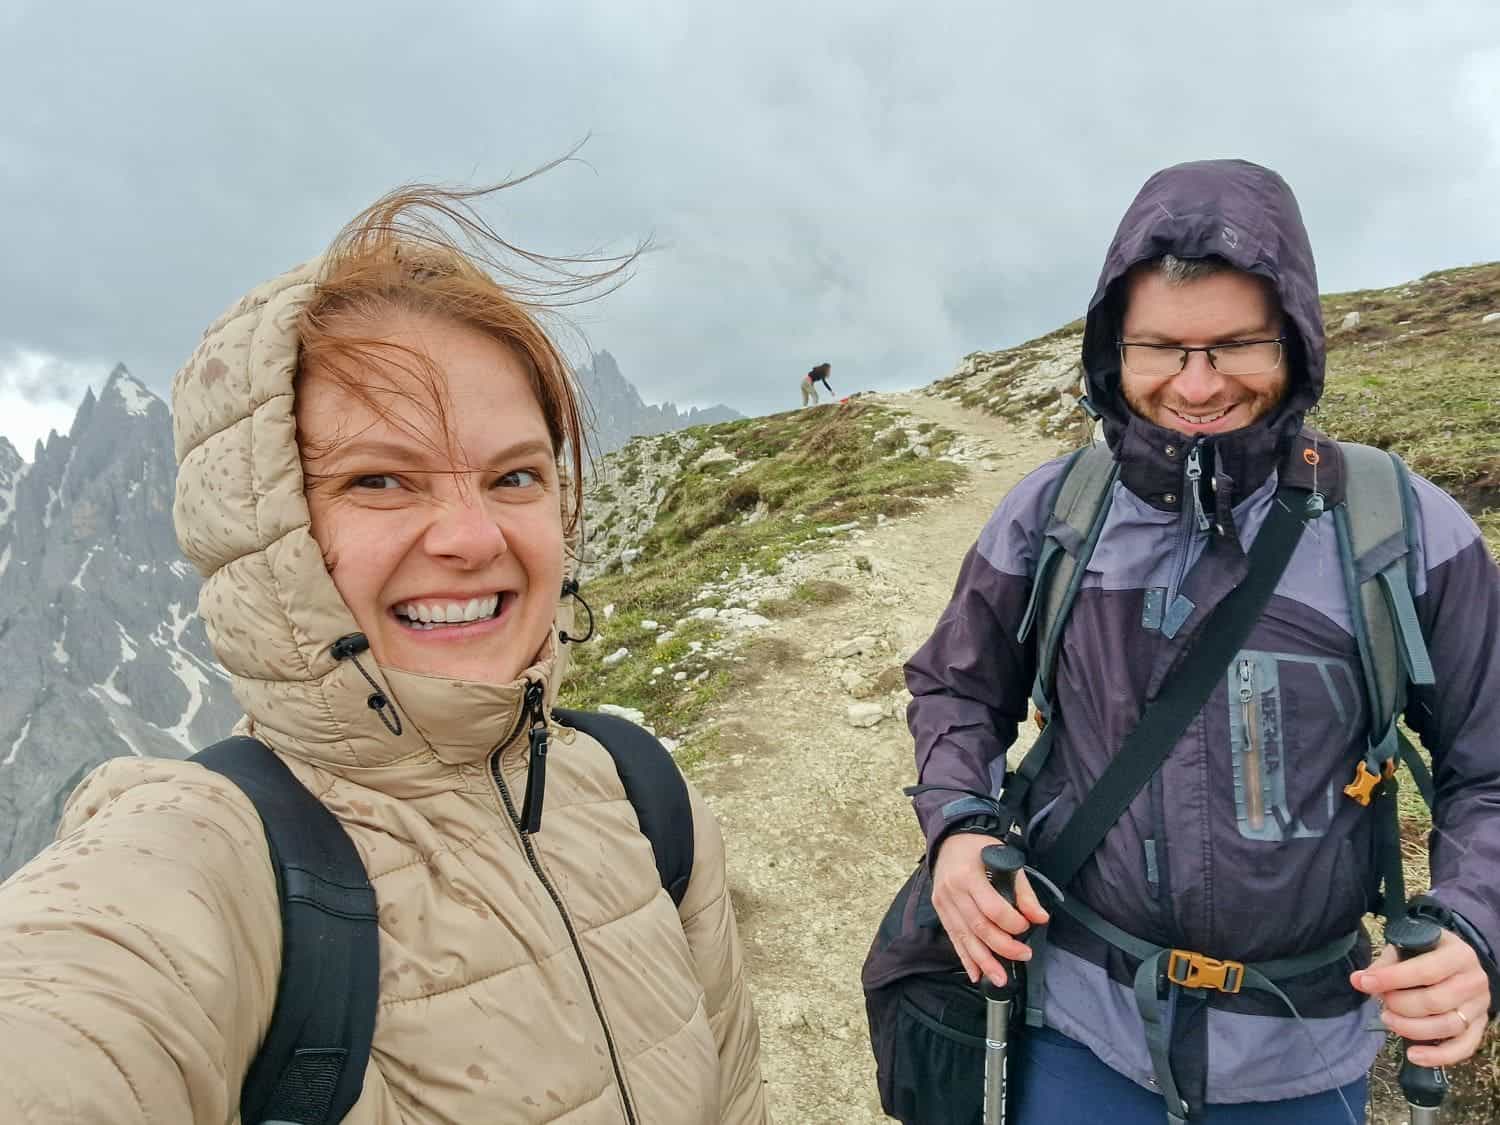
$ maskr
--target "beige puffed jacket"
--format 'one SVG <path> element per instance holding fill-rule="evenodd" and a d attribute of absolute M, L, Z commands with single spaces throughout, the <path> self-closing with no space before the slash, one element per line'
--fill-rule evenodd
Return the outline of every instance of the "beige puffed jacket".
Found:
<path fill-rule="evenodd" d="M 526 682 L 542 681 L 550 708 L 560 664 L 555 637 L 522 681 L 500 687 L 385 669 L 363 659 L 404 720 L 397 737 L 366 704 L 371 689 L 350 661 L 333 659 L 331 642 L 356 630 L 309 533 L 292 409 L 296 318 L 318 275 L 314 262 L 253 291 L 214 324 L 173 385 L 179 475 L 175 516 L 182 549 L 205 576 L 199 611 L 246 715 L 238 729 L 266 741 L 343 824 L 368 869 L 379 903 L 380 996 L 372 1055 L 350 1125 L 540 1122 L 697 1125 L 766 1122 L 757 1026 L 745 981 L 717 824 L 693 791 L 695 866 L 680 909 L 661 888 L 652 853 L 607 752 L 588 737 L 554 724 L 541 831 L 523 838 L 489 766 L 498 744 L 517 726 Z M 270 1019 L 281 960 L 276 886 L 259 818 L 237 787 L 194 763 L 119 758 L 98 769 L 70 797 L 57 842 L 0 887 L 0 1121 L 7 1123 L 237 1123 L 238 1090 Z M 497 750 L 505 789 L 525 792 L 525 734 Z"/>

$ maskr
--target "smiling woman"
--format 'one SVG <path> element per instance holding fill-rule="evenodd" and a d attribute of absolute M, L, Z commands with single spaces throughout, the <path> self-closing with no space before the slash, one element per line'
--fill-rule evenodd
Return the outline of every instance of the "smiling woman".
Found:
<path fill-rule="evenodd" d="M 178 541 L 205 576 L 199 611 L 246 715 L 238 730 L 259 740 L 290 773 L 289 786 L 334 815 L 373 888 L 374 906 L 361 906 L 357 879 L 335 885 L 332 914 L 378 918 L 378 966 L 368 977 L 378 1005 L 366 1067 L 349 1083 L 346 1122 L 431 1121 L 764 1122 L 757 1025 L 744 980 L 718 825 L 690 786 L 674 830 L 690 838 L 691 873 L 669 882 L 611 748 L 552 716 L 563 659 L 558 620 L 570 535 L 579 517 L 583 435 L 574 381 L 537 317 L 549 268 L 564 298 L 628 263 L 591 275 L 529 254 L 502 285 L 498 253 L 511 250 L 468 209 L 463 194 L 407 187 L 358 216 L 322 257 L 254 290 L 214 324 L 174 382 Z M 266 1064 L 290 1002 L 285 985 L 308 949 L 286 928 L 264 821 L 241 788 L 197 762 L 131 760 L 108 762 L 73 793 L 57 843 L 0 890 L 0 1120 L 121 1121 L 332 1120 L 291 1110 L 347 1072 L 325 1049 Z M 261 1088 L 281 1074 L 268 1107 L 238 1096 Z M 329 946 L 310 955 L 332 971 Z"/>

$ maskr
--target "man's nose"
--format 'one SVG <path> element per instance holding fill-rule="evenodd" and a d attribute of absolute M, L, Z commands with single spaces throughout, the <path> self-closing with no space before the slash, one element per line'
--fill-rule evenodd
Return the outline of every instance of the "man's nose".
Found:
<path fill-rule="evenodd" d="M 1173 389 L 1182 401 L 1191 404 L 1209 403 L 1221 390 L 1225 378 L 1211 364 L 1205 351 L 1189 352 L 1187 364 L 1173 381 Z"/>

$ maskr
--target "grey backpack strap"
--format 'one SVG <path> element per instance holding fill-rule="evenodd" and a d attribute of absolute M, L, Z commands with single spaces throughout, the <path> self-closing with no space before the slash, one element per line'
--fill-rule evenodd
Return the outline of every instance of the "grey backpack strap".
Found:
<path fill-rule="evenodd" d="M 1063 629 L 1106 519 L 1119 466 L 1107 446 L 1092 444 L 1071 455 L 1052 502 L 1050 520 L 1037 563 L 1028 604 L 1017 637 L 1023 643 L 1033 628 L 1037 628 L 1037 670 L 1032 699 L 1045 720 L 1051 718 L 1052 676 Z"/>
<path fill-rule="evenodd" d="M 1396 721 L 1404 708 L 1407 684 L 1431 685 L 1435 678 L 1415 608 L 1411 568 L 1415 565 L 1415 529 L 1410 486 L 1405 466 L 1396 455 L 1354 443 L 1341 442 L 1346 493 L 1344 504 L 1333 510 L 1350 609 L 1360 655 L 1371 721 L 1371 742 L 1365 765 L 1378 775 L 1400 750 Z"/>

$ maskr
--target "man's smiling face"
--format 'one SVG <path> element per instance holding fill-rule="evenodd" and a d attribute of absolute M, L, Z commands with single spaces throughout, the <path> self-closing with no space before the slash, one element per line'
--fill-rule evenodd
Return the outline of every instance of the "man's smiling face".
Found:
<path fill-rule="evenodd" d="M 1239 270 L 1227 270 L 1181 283 L 1172 283 L 1156 268 L 1140 268 L 1127 279 L 1127 304 L 1120 335 L 1125 342 L 1199 347 L 1275 338 L 1281 333 L 1282 317 L 1267 283 Z M 1273 369 L 1250 375 L 1227 375 L 1215 369 L 1203 351 L 1190 353 L 1186 367 L 1175 375 L 1143 375 L 1121 367 L 1121 390 L 1131 410 L 1148 421 L 1189 436 L 1216 434 L 1241 429 L 1277 407 L 1289 385 L 1284 348 L 1282 359 Z"/>

